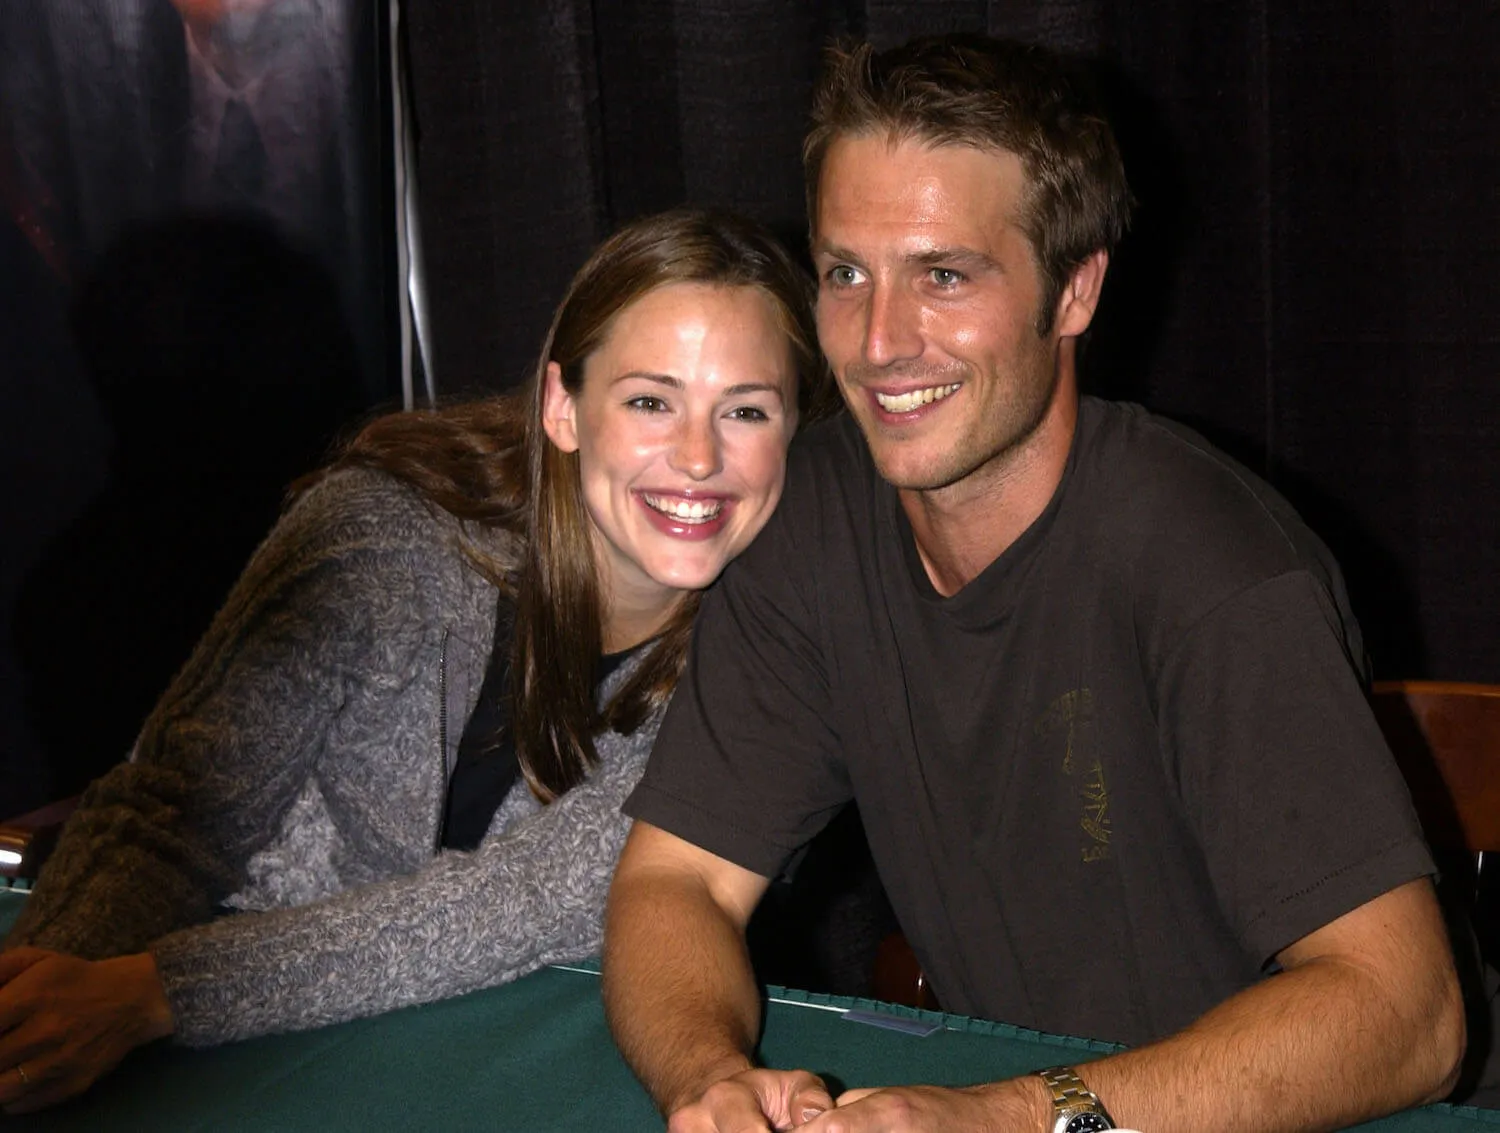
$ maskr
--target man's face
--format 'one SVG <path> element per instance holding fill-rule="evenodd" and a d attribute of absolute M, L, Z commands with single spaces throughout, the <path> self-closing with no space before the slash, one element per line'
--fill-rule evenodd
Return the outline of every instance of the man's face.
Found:
<path fill-rule="evenodd" d="M 1036 330 L 1043 286 L 1029 240 L 1015 222 L 1025 187 L 1022 162 L 1013 154 L 961 145 L 933 145 L 914 140 L 894 142 L 882 133 L 839 137 L 829 147 L 822 169 L 812 251 L 819 276 L 817 312 L 820 341 L 851 411 L 862 428 L 880 473 L 896 487 L 922 491 L 945 488 L 1015 451 L 1038 426 L 1057 392 L 1057 342 L 1062 326 L 1041 337 Z"/>

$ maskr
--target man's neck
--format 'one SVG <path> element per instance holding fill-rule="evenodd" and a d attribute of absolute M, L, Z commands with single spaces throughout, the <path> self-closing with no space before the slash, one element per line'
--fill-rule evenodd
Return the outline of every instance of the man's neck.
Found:
<path fill-rule="evenodd" d="M 1069 357 L 1059 380 L 1057 390 L 1040 424 L 1027 438 L 953 485 L 931 491 L 899 490 L 901 502 L 912 528 L 919 556 L 935 589 L 946 598 L 958 592 L 1005 552 L 1046 509 L 1063 477 L 1076 428 L 1079 396 Z"/>

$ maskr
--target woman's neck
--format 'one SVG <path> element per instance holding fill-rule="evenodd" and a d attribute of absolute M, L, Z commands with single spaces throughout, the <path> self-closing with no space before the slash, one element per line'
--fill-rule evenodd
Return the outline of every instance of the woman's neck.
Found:
<path fill-rule="evenodd" d="M 682 594 L 677 594 L 664 604 L 660 601 L 633 603 L 617 595 L 609 604 L 601 625 L 602 649 L 605 654 L 625 652 L 659 635 L 666 625 L 682 600 Z"/>

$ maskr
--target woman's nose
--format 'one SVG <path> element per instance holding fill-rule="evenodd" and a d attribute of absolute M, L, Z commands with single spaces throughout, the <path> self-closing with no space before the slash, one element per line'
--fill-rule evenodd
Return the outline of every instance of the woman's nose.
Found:
<path fill-rule="evenodd" d="M 683 423 L 676 436 L 668 462 L 672 468 L 696 480 L 703 480 L 717 473 L 721 467 L 721 459 L 719 439 L 711 421 L 703 420 L 690 420 Z"/>

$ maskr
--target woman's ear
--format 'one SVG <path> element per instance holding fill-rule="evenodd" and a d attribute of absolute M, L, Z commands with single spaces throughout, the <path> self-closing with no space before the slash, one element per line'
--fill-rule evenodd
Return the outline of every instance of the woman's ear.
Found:
<path fill-rule="evenodd" d="M 562 452 L 575 453 L 579 447 L 575 417 L 575 400 L 563 385 L 561 366 L 556 361 L 549 361 L 546 367 L 544 382 L 542 412 L 542 424 L 549 438 Z"/>

